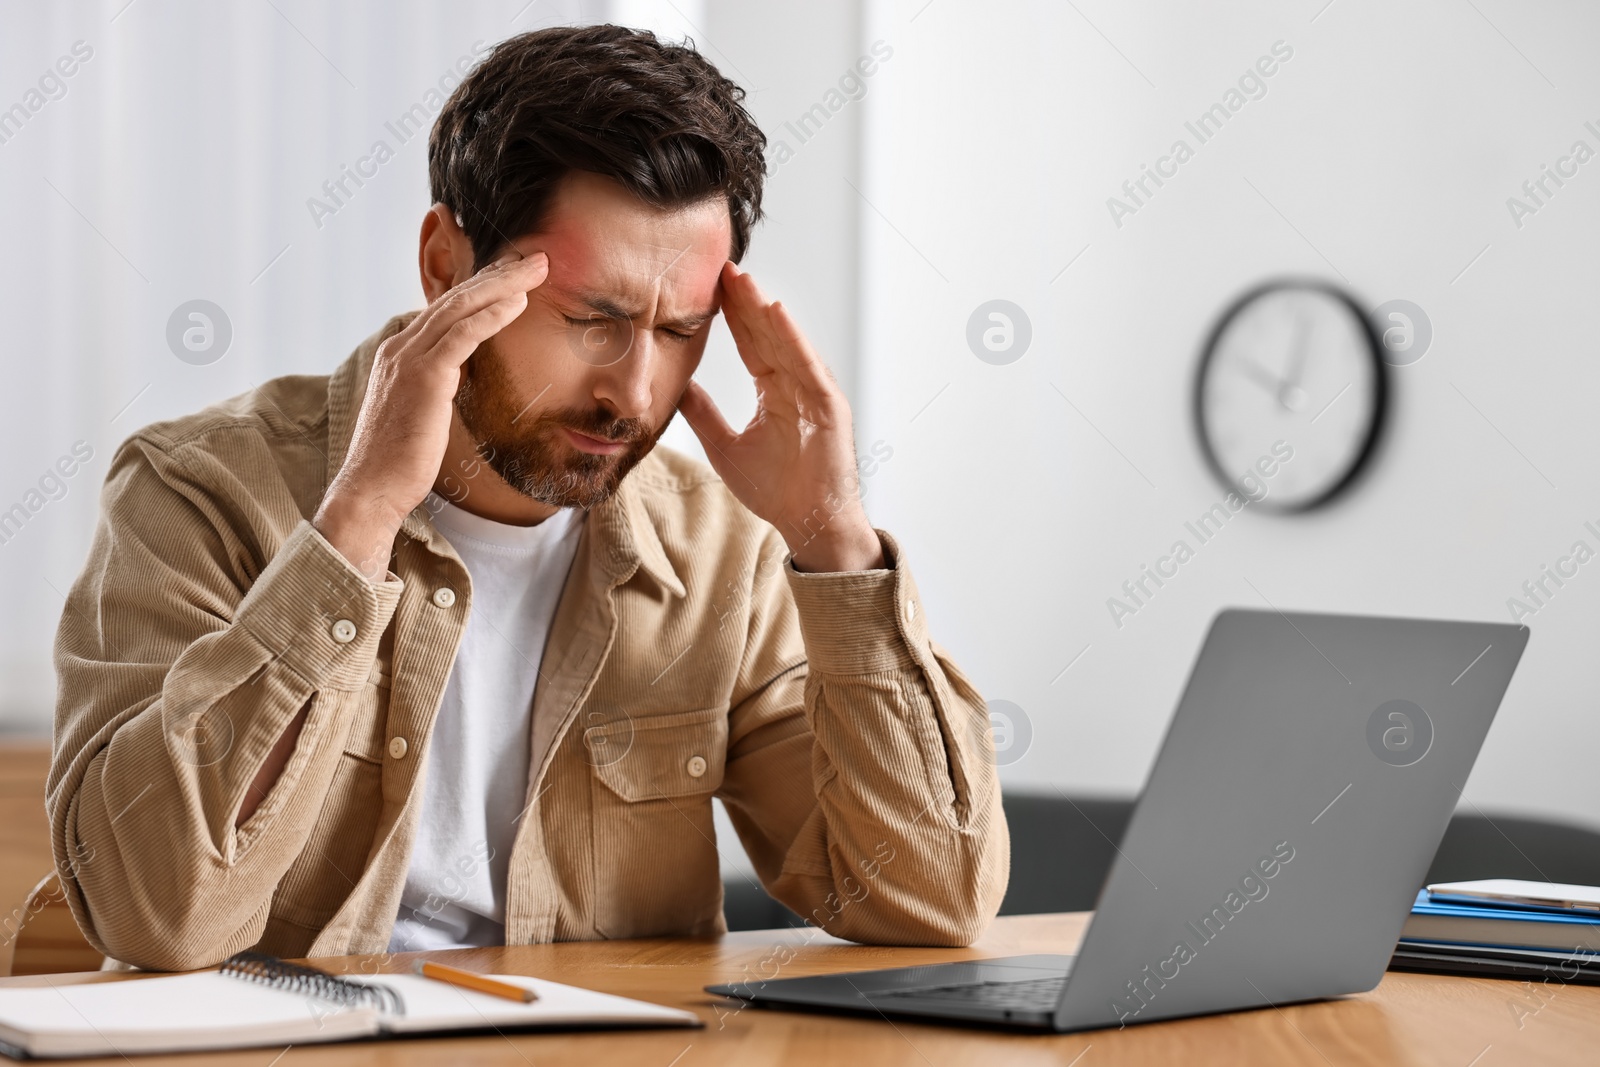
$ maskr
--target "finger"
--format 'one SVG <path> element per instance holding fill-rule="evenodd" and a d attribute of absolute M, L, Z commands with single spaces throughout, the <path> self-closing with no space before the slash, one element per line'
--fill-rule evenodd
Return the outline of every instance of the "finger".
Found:
<path fill-rule="evenodd" d="M 752 300 L 759 306 L 764 306 L 771 303 L 750 273 L 735 265 L 735 269 L 739 278 L 742 279 L 742 284 L 746 286 Z"/>
<path fill-rule="evenodd" d="M 768 361 L 785 371 L 792 377 L 796 377 L 797 365 L 792 347 L 780 330 L 777 315 L 778 307 L 776 303 L 765 305 L 755 333 L 761 349 Z"/>
<path fill-rule="evenodd" d="M 514 294 L 526 297 L 526 292 L 542 283 L 548 275 L 548 257 L 541 253 L 522 258 L 513 253 L 496 261 L 439 297 L 412 322 L 415 331 L 411 340 L 422 354 L 430 353 L 458 322 Z"/>
<path fill-rule="evenodd" d="M 470 313 L 512 291 L 526 292 L 541 285 L 547 279 L 549 268 L 548 256 L 541 251 L 525 257 L 513 250 L 478 271 L 437 298 L 428 310 L 435 319 L 455 301 L 463 316 Z"/>
<path fill-rule="evenodd" d="M 484 341 L 498 333 L 526 310 L 527 298 L 526 292 L 517 291 L 510 294 L 453 323 L 426 353 L 428 361 L 442 370 L 454 373 Z"/>
<path fill-rule="evenodd" d="M 754 377 L 760 377 L 774 369 L 764 359 L 752 329 L 752 316 L 759 313 L 750 303 L 748 293 L 739 280 L 742 276 L 730 261 L 725 267 L 723 316 L 735 341 L 737 351 L 748 372 Z"/>
<path fill-rule="evenodd" d="M 781 302 L 774 302 L 765 309 L 755 340 L 767 360 L 777 366 L 762 399 L 770 411 L 793 416 L 802 421 L 816 425 L 832 425 L 838 420 L 841 396 L 836 383 L 818 353 L 812 348 L 792 316 Z"/>
<path fill-rule="evenodd" d="M 795 369 L 793 358 L 775 327 L 773 317 L 774 302 L 767 300 L 750 274 L 742 272 L 739 281 L 745 305 L 753 310 L 747 317 L 747 327 L 754 345 L 762 360 L 770 366 L 793 373 Z"/>
<path fill-rule="evenodd" d="M 549 258 L 547 252 L 537 251 L 526 254 L 512 248 L 481 268 L 471 276 L 460 283 L 456 288 L 474 288 L 500 277 L 515 277 L 521 272 L 531 272 L 538 275 L 538 280 L 533 285 L 539 284 L 548 272 Z"/>
<path fill-rule="evenodd" d="M 754 378 L 759 379 L 770 375 L 776 370 L 765 358 L 762 347 L 756 339 L 747 322 L 731 314 L 725 316 L 734 339 L 737 352 L 748 373 Z"/>
<path fill-rule="evenodd" d="M 793 375 L 771 360 L 769 346 L 746 324 L 735 338 L 740 357 L 752 377 L 760 404 L 771 413 L 789 416 L 796 413 Z"/>
<path fill-rule="evenodd" d="M 525 297 L 527 292 L 543 283 L 548 275 L 549 265 L 548 256 L 540 252 L 523 258 L 503 257 L 437 298 L 413 323 L 416 328 L 415 338 L 425 351 L 437 345 L 441 338 L 460 321 L 514 294 Z"/>
<path fill-rule="evenodd" d="M 708 457 L 721 454 L 738 436 L 704 388 L 697 382 L 690 380 L 680 401 L 678 409 L 707 452 Z"/>
<path fill-rule="evenodd" d="M 763 406 L 770 413 L 788 418 L 801 417 L 803 405 L 802 386 L 796 372 L 795 358 L 772 318 L 775 304 L 763 302 L 763 296 L 748 272 L 733 270 L 726 287 L 731 293 L 732 313 L 729 317 L 730 330 L 735 330 L 735 339 L 741 346 L 741 356 L 754 376 Z M 726 313 L 730 301 L 724 301 Z"/>
<path fill-rule="evenodd" d="M 771 313 L 773 330 L 790 360 L 792 369 L 789 377 L 793 383 L 793 402 L 800 418 L 810 424 L 829 427 L 839 424 L 842 418 L 848 419 L 848 405 L 829 369 L 809 343 L 786 308 L 780 302 L 774 304 Z"/>
<path fill-rule="evenodd" d="M 733 313 L 730 317 L 730 329 L 739 329 L 735 336 L 746 365 L 757 379 L 757 385 L 763 407 L 772 414 L 786 417 L 800 417 L 805 407 L 794 358 L 772 317 L 776 304 L 767 301 L 753 277 L 729 262 L 725 291 L 731 294 Z"/>
<path fill-rule="evenodd" d="M 782 301 L 774 303 L 771 314 L 775 332 L 785 348 L 793 354 L 796 375 L 802 387 L 810 389 L 824 396 L 836 395 L 839 389 L 830 369 L 811 345 Z"/>
<path fill-rule="evenodd" d="M 515 250 L 511 250 L 436 297 L 408 327 L 414 335 L 424 332 L 448 299 L 455 297 L 459 302 L 460 294 L 481 290 L 485 284 L 505 277 L 512 271 L 534 271 L 542 261 L 535 257 L 523 257 Z M 544 257 L 543 261 L 546 274 L 548 269 L 548 257 Z M 466 308 L 464 312 L 469 313 L 473 308 Z"/>

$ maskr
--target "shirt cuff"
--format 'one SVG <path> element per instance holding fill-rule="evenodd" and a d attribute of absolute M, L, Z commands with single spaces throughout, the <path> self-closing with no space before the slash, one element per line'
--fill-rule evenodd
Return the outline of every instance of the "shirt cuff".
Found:
<path fill-rule="evenodd" d="M 793 567 L 791 552 L 783 565 L 797 610 L 810 671 L 824 674 L 851 675 L 912 668 L 918 664 L 912 649 L 928 647 L 923 608 L 914 582 L 895 539 L 884 530 L 878 529 L 888 568 L 845 572 L 800 572 Z"/>
<path fill-rule="evenodd" d="M 394 614 L 404 583 L 391 573 L 383 583 L 368 580 L 306 520 L 302 520 L 240 602 L 235 620 L 276 657 L 316 688 L 354 689 L 367 681 L 382 635 Z"/>

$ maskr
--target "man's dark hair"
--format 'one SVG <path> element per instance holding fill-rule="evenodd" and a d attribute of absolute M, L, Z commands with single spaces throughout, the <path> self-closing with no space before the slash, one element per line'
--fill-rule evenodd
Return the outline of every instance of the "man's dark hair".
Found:
<path fill-rule="evenodd" d="M 517 35 L 499 43 L 454 91 L 433 126 L 428 147 L 432 199 L 451 208 L 472 246 L 477 269 L 490 261 L 515 238 L 540 230 L 553 192 L 564 174 L 577 169 L 613 178 L 645 202 L 659 208 L 676 208 L 724 195 L 732 223 L 731 259 L 738 262 L 746 251 L 754 224 L 760 219 L 766 138 L 743 106 L 744 90 L 723 76 L 693 48 L 660 41 L 653 33 L 612 25 L 548 28 Z"/>

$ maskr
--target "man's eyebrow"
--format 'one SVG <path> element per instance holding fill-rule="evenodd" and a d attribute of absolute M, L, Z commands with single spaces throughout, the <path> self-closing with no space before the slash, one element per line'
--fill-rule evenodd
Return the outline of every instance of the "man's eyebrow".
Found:
<path fill-rule="evenodd" d="M 571 295 L 577 302 L 608 319 L 635 319 L 643 313 L 643 308 L 624 305 L 611 296 L 596 290 L 571 290 Z M 702 312 L 694 313 L 670 320 L 662 320 L 656 325 L 690 331 L 696 329 L 715 316 L 717 309 L 713 306 Z"/>

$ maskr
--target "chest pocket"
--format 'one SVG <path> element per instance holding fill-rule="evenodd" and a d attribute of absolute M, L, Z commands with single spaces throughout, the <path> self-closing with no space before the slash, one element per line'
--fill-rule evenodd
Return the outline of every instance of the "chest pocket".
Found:
<path fill-rule="evenodd" d="M 345 753 L 373 763 L 383 763 L 387 744 L 387 725 L 390 689 L 388 676 L 375 665 L 366 685 L 350 696 L 354 707 L 344 748 Z"/>
<path fill-rule="evenodd" d="M 620 799 L 630 802 L 713 793 L 721 784 L 725 765 L 728 731 L 725 708 L 714 708 L 701 711 L 643 717 L 588 728 L 584 732 L 584 745 L 599 778 Z"/>
<path fill-rule="evenodd" d="M 715 933 L 722 906 L 720 871 L 710 799 L 723 780 L 728 737 L 727 708 L 719 707 L 696 711 L 626 718 L 584 730 L 583 743 L 593 771 L 591 785 L 594 876 L 594 923 L 602 936 L 617 938 Z"/>

